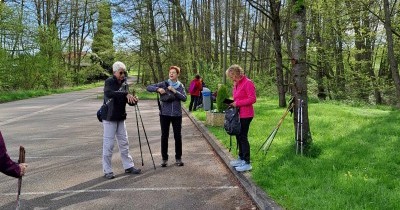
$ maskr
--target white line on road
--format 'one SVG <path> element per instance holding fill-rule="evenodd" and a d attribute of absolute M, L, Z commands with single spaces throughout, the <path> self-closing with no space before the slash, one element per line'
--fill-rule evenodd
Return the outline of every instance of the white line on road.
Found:
<path fill-rule="evenodd" d="M 63 158 L 86 158 L 97 157 L 101 157 L 102 154 L 100 153 L 96 155 L 70 155 L 72 156 L 64 155 L 52 155 L 34 156 L 26 156 L 26 159 L 46 159 Z M 210 155 L 215 154 L 212 152 L 206 152 L 196 153 L 194 152 L 190 154 L 193 155 Z M 161 154 L 157 154 L 159 153 L 155 154 L 151 154 L 154 156 L 161 156 Z M 114 152 L 114 155 L 117 155 L 118 151 Z"/>
<path fill-rule="evenodd" d="M 41 195 L 58 194 L 62 194 L 81 193 L 92 193 L 113 192 L 125 192 L 146 191 L 167 191 L 176 190 L 174 191 L 181 190 L 185 191 L 188 190 L 219 190 L 232 189 L 236 189 L 240 187 L 236 186 L 217 186 L 215 187 L 162 187 L 156 188 L 158 187 L 146 188 L 135 188 L 113 189 L 100 189 L 78 190 L 71 190 L 40 192 L 25 192 L 20 194 L 23 195 Z M 1 193 L 0 195 L 3 196 L 15 196 L 15 193 Z"/>
<path fill-rule="evenodd" d="M 60 107 L 61 107 L 86 99 L 90 97 L 92 97 L 92 95 L 88 96 L 72 101 L 62 104 L 55 106 L 54 106 L 44 109 L 34 112 L 24 115 L 10 119 L 0 123 L 0 127 L 1 126 L 14 122 L 30 117 L 40 113 L 45 112 L 56 109 Z"/>

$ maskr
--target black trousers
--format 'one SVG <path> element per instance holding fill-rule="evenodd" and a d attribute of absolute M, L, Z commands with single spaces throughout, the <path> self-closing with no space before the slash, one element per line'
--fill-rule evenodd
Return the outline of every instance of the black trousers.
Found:
<path fill-rule="evenodd" d="M 239 135 L 236 135 L 237 142 L 239 149 L 239 158 L 246 161 L 246 163 L 250 163 L 250 147 L 248 139 L 248 133 L 250 124 L 253 118 L 242 118 L 240 119 L 241 125 L 241 131 Z"/>
<path fill-rule="evenodd" d="M 197 96 L 191 95 L 190 99 L 189 110 L 190 111 L 196 111 L 197 106 L 200 104 L 200 96 Z"/>
<path fill-rule="evenodd" d="M 161 133 L 161 151 L 162 159 L 164 160 L 168 160 L 168 141 L 170 126 L 171 123 L 172 125 L 175 142 L 175 159 L 181 159 L 182 153 L 182 136 L 181 132 L 182 126 L 182 116 L 176 117 L 161 115 L 160 116 Z"/>

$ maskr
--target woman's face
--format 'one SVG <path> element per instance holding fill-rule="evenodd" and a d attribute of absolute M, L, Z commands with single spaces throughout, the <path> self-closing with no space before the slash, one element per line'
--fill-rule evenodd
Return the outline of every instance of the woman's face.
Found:
<path fill-rule="evenodd" d="M 173 69 L 173 68 L 169 70 L 169 79 L 173 81 L 177 81 L 179 75 L 177 73 L 176 69 Z"/>
<path fill-rule="evenodd" d="M 123 81 L 125 79 L 126 75 L 126 71 L 123 69 L 121 69 L 119 70 L 115 72 L 114 71 L 114 76 L 118 79 L 116 80 Z"/>
<path fill-rule="evenodd" d="M 235 74 L 234 72 L 230 71 L 229 73 L 228 71 L 228 75 L 229 79 L 230 79 L 234 82 L 236 82 L 240 80 L 240 76 Z"/>

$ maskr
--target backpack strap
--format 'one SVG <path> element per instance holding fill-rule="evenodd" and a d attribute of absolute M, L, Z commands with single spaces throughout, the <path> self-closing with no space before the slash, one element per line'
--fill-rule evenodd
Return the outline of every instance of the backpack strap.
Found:
<path fill-rule="evenodd" d="M 167 86 L 165 88 L 167 89 L 169 85 L 168 80 L 163 81 L 165 82 L 165 86 Z"/>
<path fill-rule="evenodd" d="M 158 107 L 159 109 L 161 114 L 162 114 L 161 111 L 162 113 L 161 107 L 160 98 L 159 97 L 159 93 L 157 93 L 157 99 Z M 166 80 L 164 81 L 166 88 L 169 86 L 168 81 L 169 80 Z"/>

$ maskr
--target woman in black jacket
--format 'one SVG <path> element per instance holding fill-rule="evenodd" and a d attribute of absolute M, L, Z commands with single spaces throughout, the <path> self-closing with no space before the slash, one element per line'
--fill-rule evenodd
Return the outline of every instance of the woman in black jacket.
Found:
<path fill-rule="evenodd" d="M 126 115 L 126 103 L 133 105 L 137 103 L 137 98 L 131 94 L 129 94 L 129 88 L 126 82 L 126 66 L 121 62 L 118 61 L 113 64 L 113 76 L 107 79 L 106 78 L 104 89 L 104 101 L 107 102 L 108 107 L 107 111 L 102 113 L 102 121 L 104 130 L 103 137 L 103 154 L 102 161 L 104 176 L 109 179 L 114 178 L 111 163 L 114 145 L 114 140 L 116 137 L 118 145 L 123 167 L 125 169 L 125 173 L 136 174 L 140 173 L 142 169 L 135 168 L 133 160 L 129 152 L 129 142 L 125 123 Z"/>

